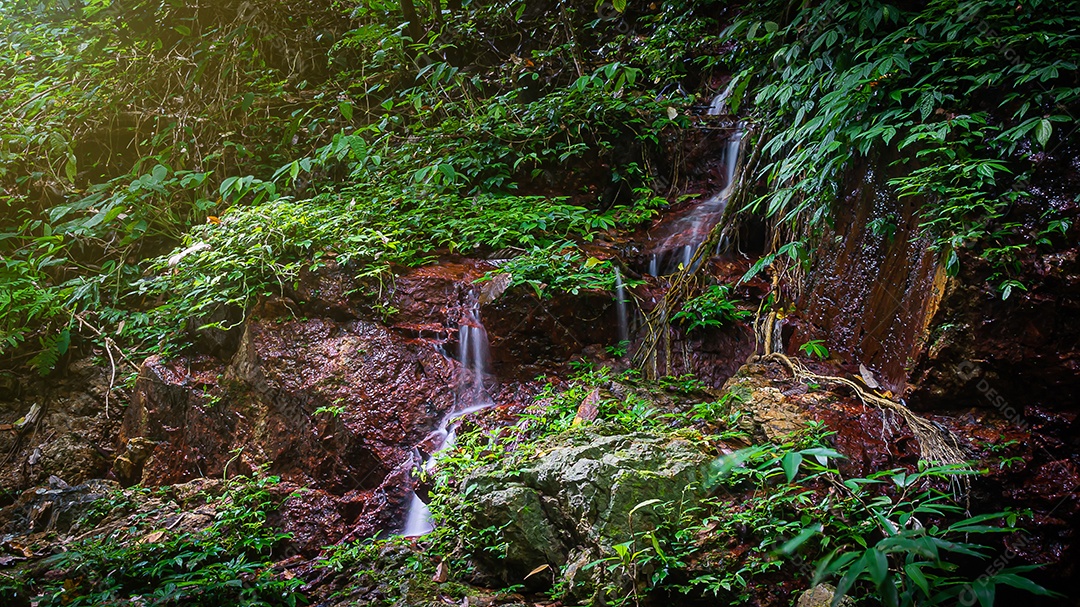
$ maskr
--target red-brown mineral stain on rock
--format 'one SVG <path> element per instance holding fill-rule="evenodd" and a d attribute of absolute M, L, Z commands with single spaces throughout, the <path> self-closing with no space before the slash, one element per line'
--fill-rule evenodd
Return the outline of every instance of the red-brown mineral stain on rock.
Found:
<path fill-rule="evenodd" d="M 391 523 L 410 484 L 407 473 L 413 464 L 412 446 L 422 441 L 453 404 L 454 363 L 426 344 L 402 339 L 380 325 L 359 320 L 295 319 L 283 315 L 275 301 L 258 308 L 247 325 L 239 350 L 228 365 L 206 358 L 180 359 L 167 363 L 153 357 L 143 365 L 134 400 L 126 415 L 121 441 L 140 435 L 160 442 L 136 480 L 148 485 L 169 484 L 222 473 L 247 472 L 259 464 L 270 463 L 270 472 L 315 491 L 288 508 L 317 512 L 331 530 L 350 528 L 364 518 L 369 532 Z M 328 541 L 329 536 L 314 534 L 309 541 Z"/>

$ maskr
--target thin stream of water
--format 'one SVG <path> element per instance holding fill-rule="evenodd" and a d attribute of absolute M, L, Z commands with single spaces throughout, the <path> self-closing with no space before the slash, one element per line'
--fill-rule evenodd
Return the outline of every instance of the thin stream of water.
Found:
<path fill-rule="evenodd" d="M 417 462 L 424 471 L 431 471 L 439 452 L 453 446 L 456 439 L 457 422 L 463 417 L 490 407 L 494 404 L 489 391 L 491 380 L 489 343 L 487 333 L 480 319 L 479 305 L 474 303 L 464 316 L 459 326 L 458 360 L 461 366 L 454 408 L 443 419 L 434 433 L 437 439 L 434 451 L 422 462 Z M 413 491 L 401 535 L 408 537 L 422 536 L 433 530 L 430 510 L 425 502 Z"/>
<path fill-rule="evenodd" d="M 722 219 L 728 200 L 733 192 L 735 176 L 743 132 L 741 123 L 731 135 L 723 152 L 724 176 L 724 186 L 722 190 L 704 201 L 697 204 L 680 217 L 666 226 L 649 259 L 648 273 L 654 276 L 666 275 L 677 271 L 681 268 L 689 267 L 696 251 L 708 237 L 713 227 Z M 709 115 L 719 115 L 724 109 L 726 99 L 730 92 L 730 86 L 713 100 L 709 110 Z"/>

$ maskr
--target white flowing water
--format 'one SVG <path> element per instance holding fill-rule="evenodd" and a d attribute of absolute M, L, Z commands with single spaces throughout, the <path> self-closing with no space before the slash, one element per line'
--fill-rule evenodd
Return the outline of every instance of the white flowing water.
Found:
<path fill-rule="evenodd" d="M 723 91 L 716 96 L 712 101 L 707 115 L 719 115 L 725 111 L 725 105 L 729 96 L 732 92 L 734 87 L 737 83 L 737 79 L 733 78 L 729 82 Z"/>
<path fill-rule="evenodd" d="M 690 266 L 696 251 L 707 238 L 712 229 L 722 218 L 728 201 L 734 190 L 735 175 L 744 130 L 742 124 L 738 124 L 728 140 L 723 153 L 724 185 L 722 190 L 688 210 L 685 215 L 668 224 L 663 230 L 658 243 L 650 257 L 648 272 L 654 276 L 669 274 Z M 718 95 L 710 106 L 709 115 L 719 115 L 724 109 L 726 99 L 730 92 L 730 86 Z"/>
<path fill-rule="evenodd" d="M 491 398 L 485 383 L 489 378 L 490 355 L 488 337 L 479 315 L 479 305 L 474 305 L 466 314 L 459 327 L 458 359 L 464 372 L 464 376 L 458 385 L 458 397 L 455 409 L 479 406 L 483 408 L 491 404 Z"/>
<path fill-rule="evenodd" d="M 407 518 L 401 534 L 406 537 L 418 537 L 431 532 L 434 528 L 431 518 L 431 512 L 427 505 L 420 498 L 414 491 L 409 505 Z"/>
<path fill-rule="evenodd" d="M 442 419 L 438 428 L 433 432 L 435 448 L 425 461 L 419 462 L 419 467 L 426 472 L 433 469 L 438 452 L 454 446 L 458 421 L 465 416 L 486 409 L 494 404 L 490 394 L 491 383 L 489 342 L 486 331 L 480 319 L 479 304 L 473 304 L 463 318 L 459 326 L 458 360 L 460 365 L 454 409 Z M 433 530 L 430 510 L 425 502 L 413 491 L 404 527 L 400 534 L 407 537 L 423 536 Z"/>
<path fill-rule="evenodd" d="M 616 307 L 618 322 L 620 345 L 629 342 L 629 330 L 626 292 L 619 267 L 615 266 L 614 270 L 615 274 L 616 294 Z"/>

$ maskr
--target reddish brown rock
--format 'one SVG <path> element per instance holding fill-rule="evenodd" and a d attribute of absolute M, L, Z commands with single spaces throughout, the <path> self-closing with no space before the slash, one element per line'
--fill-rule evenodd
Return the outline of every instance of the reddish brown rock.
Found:
<path fill-rule="evenodd" d="M 407 473 L 415 463 L 412 448 L 423 440 L 453 404 L 454 363 L 426 344 L 398 337 L 385 328 L 370 322 L 288 318 L 274 301 L 261 306 L 249 321 L 238 351 L 228 366 L 206 356 L 165 362 L 151 357 L 143 366 L 132 407 L 128 410 L 121 436 L 121 444 L 157 442 L 137 479 L 146 485 L 174 484 L 200 477 L 247 471 L 266 464 L 271 472 L 312 491 L 295 499 L 283 515 L 295 527 L 301 545 L 329 543 L 360 524 L 366 535 L 393 525 L 410 485 Z M 307 530 L 303 512 L 314 513 L 334 532 Z"/>

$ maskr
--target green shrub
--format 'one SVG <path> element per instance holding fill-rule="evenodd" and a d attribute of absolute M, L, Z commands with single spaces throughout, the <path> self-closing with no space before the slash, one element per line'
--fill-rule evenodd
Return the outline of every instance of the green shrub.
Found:
<path fill-rule="evenodd" d="M 832 213 L 848 170 L 860 163 L 893 162 L 892 167 L 879 167 L 873 187 L 891 192 L 900 198 L 917 197 L 924 231 L 935 238 L 950 273 L 958 272 L 958 249 L 975 243 L 998 269 L 996 280 L 1009 279 L 1010 263 L 1017 251 L 1038 244 L 1030 227 L 1007 219 L 1008 210 L 1021 198 L 1030 195 L 1026 186 L 1041 153 L 1074 136 L 1067 128 L 1080 105 L 1080 90 L 1070 76 L 1080 63 L 1079 11 L 1042 0 L 1018 6 L 1005 0 L 962 2 L 938 0 L 916 5 L 900 6 L 878 1 L 857 3 L 832 0 L 795 7 L 781 0 L 752 2 L 724 35 L 738 44 L 736 61 L 747 67 L 739 75 L 730 103 L 746 107 L 757 122 L 762 161 L 756 173 L 767 181 L 767 189 L 748 208 L 788 223 L 799 237 L 818 235 Z M 1052 213 L 1037 228 L 1041 231 L 1060 218 Z M 886 217 L 898 208 L 877 209 Z"/>
<path fill-rule="evenodd" d="M 128 604 L 133 601 L 155 606 L 180 605 L 215 607 L 225 604 L 258 606 L 277 605 L 292 607 L 306 602 L 298 592 L 302 580 L 282 578 L 271 570 L 273 551 L 289 536 L 272 528 L 267 521 L 268 514 L 277 508 L 277 500 L 270 492 L 279 478 L 262 476 L 249 478 L 240 476 L 228 480 L 220 496 L 207 498 L 216 511 L 213 523 L 200 531 L 155 530 L 138 526 L 75 542 L 45 561 L 51 574 L 40 578 L 20 577 L 0 588 L 0 594 L 13 588 L 34 589 L 38 605 L 88 607 Z"/>
<path fill-rule="evenodd" d="M 753 316 L 753 312 L 739 307 L 740 301 L 731 296 L 732 287 L 728 285 L 710 285 L 701 294 L 684 302 L 680 310 L 672 316 L 672 321 L 685 321 L 688 333 L 699 327 L 719 327 L 745 320 Z"/>

